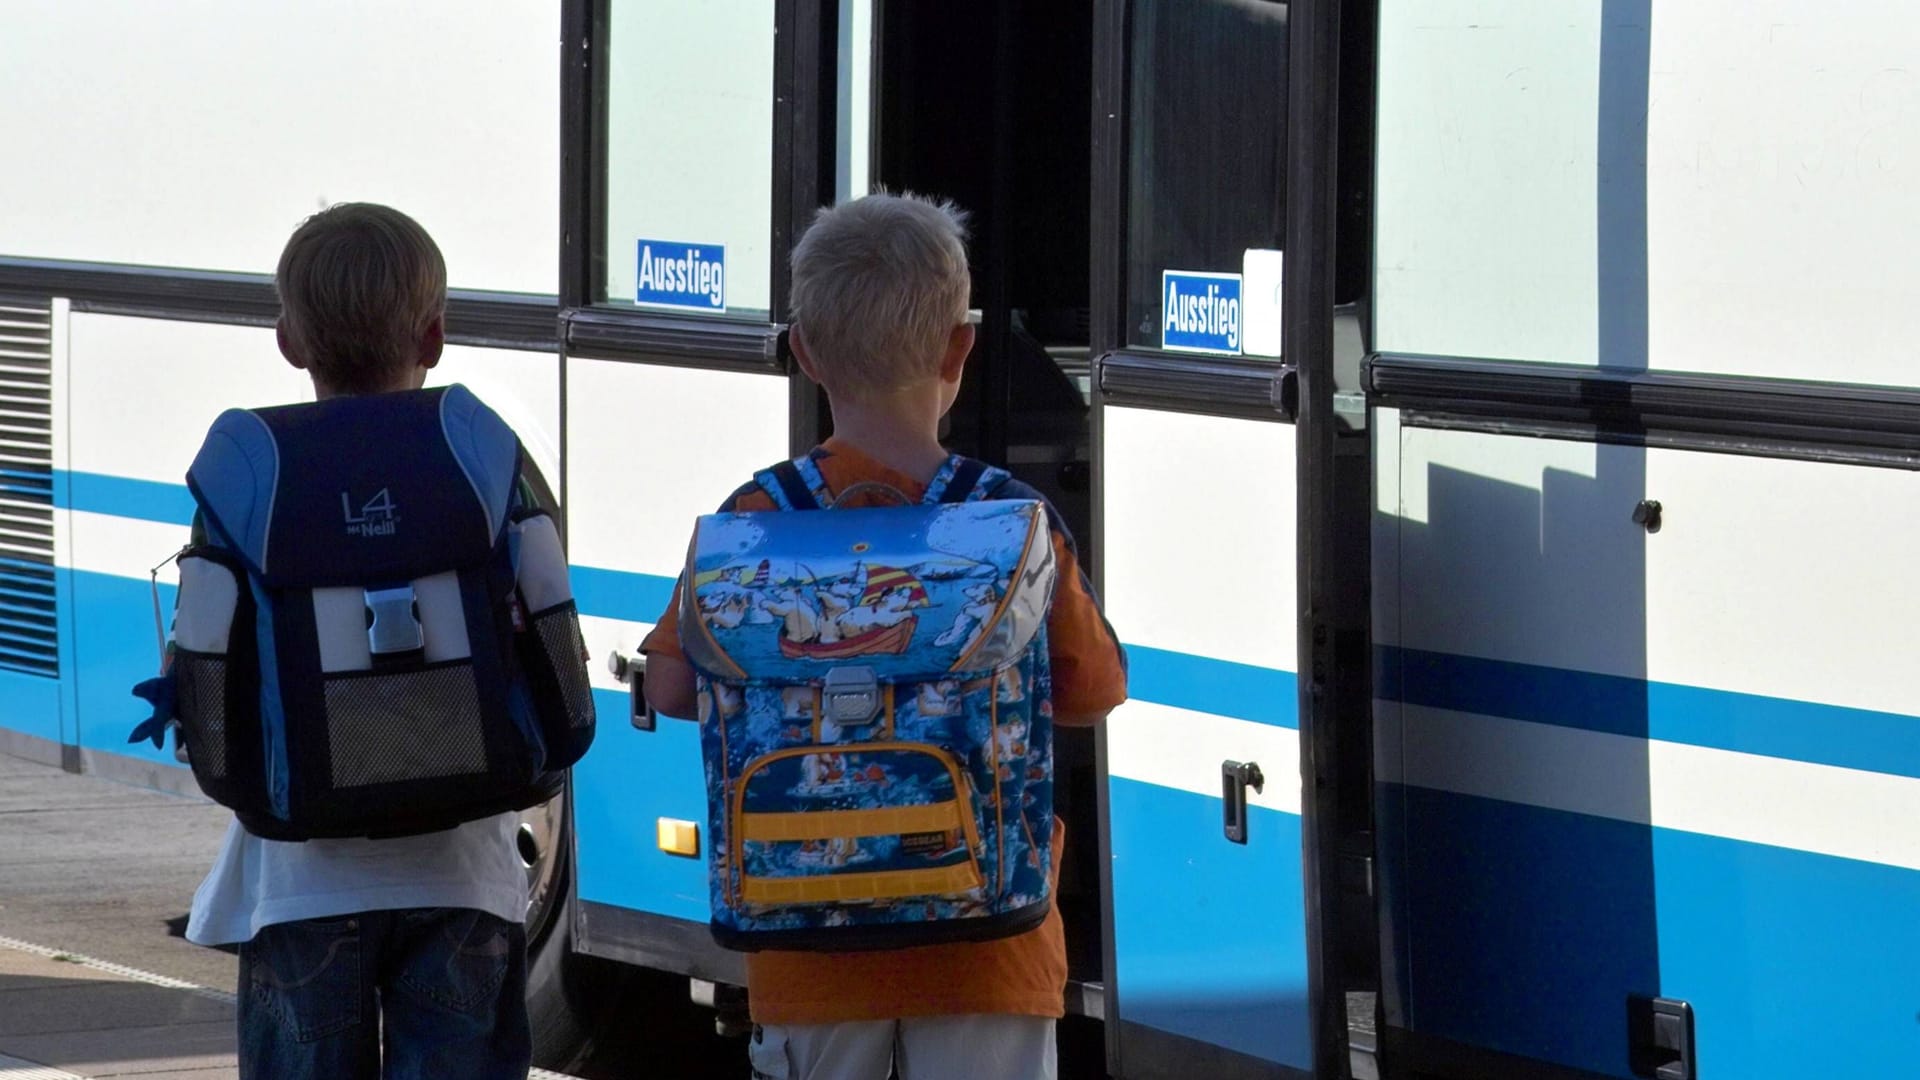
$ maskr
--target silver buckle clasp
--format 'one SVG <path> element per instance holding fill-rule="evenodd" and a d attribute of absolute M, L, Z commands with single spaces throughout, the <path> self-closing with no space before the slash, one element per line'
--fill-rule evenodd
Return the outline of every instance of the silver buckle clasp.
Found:
<path fill-rule="evenodd" d="M 881 711 L 882 697 L 876 673 L 872 667 L 838 667 L 829 671 L 824 678 L 822 688 L 822 712 L 825 719 L 841 726 L 863 725 L 872 722 Z"/>
<path fill-rule="evenodd" d="M 418 651 L 424 649 L 424 632 L 418 617 L 415 592 L 411 584 L 388 588 L 364 590 L 365 603 L 369 616 L 368 637 L 370 651 L 375 657 Z"/>

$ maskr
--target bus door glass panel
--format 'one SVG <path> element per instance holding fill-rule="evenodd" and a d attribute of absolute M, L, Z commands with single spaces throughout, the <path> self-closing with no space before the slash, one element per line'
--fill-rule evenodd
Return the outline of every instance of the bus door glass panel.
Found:
<path fill-rule="evenodd" d="M 703 315 L 765 320 L 770 310 L 774 8 L 761 0 L 712 0 L 695 6 L 666 0 L 613 0 L 609 14 L 610 62 L 606 108 L 607 173 L 604 245 L 606 302 Z"/>
<path fill-rule="evenodd" d="M 1204 0 L 1198 3 L 1142 0 L 1133 7 L 1127 259 L 1128 345 L 1153 348 L 1162 346 L 1166 271 L 1241 275 L 1252 261 L 1254 277 L 1279 285 L 1276 254 L 1284 239 L 1287 5 L 1259 0 Z M 1262 310 L 1255 310 L 1256 340 L 1250 348 L 1238 342 L 1214 351 L 1278 355 L 1278 296 L 1270 286 L 1259 299 L 1271 309 L 1271 341 L 1259 334 Z M 1261 306 L 1243 290 L 1242 306 Z"/>
<path fill-rule="evenodd" d="M 660 717 L 650 730 L 633 724 L 630 686 L 614 675 L 609 657 L 631 658 L 669 600 L 695 516 L 713 511 L 748 475 L 787 454 L 787 381 L 778 374 L 702 369 L 693 357 L 638 362 L 576 353 L 566 358 L 570 553 L 603 733 L 574 772 L 579 895 L 583 901 L 703 924 L 708 920 L 705 783 L 695 726 L 684 719 Z M 742 323 L 767 324 L 771 307 L 772 135 L 775 24 L 773 6 L 758 0 L 726 0 L 690 5 L 659 0 L 613 0 L 609 9 L 605 119 L 604 227 L 596 238 L 595 317 L 626 316 L 637 328 L 674 320 L 679 330 L 739 336 Z"/>
<path fill-rule="evenodd" d="M 1293 428 L 1284 422 L 1230 415 L 1199 394 L 1186 393 L 1164 408 L 1142 401 L 1102 404 L 1101 422 L 1102 588 L 1110 619 L 1128 648 L 1131 699 L 1110 717 L 1105 731 L 1111 939 L 1107 1019 L 1118 1026 L 1109 1043 L 1119 1075 L 1293 1076 L 1311 1067 L 1298 762 Z M 1125 346 L 1135 357 L 1156 355 L 1171 369 L 1248 355 L 1240 288 L 1245 274 L 1276 272 L 1282 239 L 1287 7 L 1278 3 L 1137 1 L 1130 8 L 1128 125 Z M 1229 762 L 1258 765 L 1263 783 L 1226 796 Z M 1209 311 L 1171 311 L 1168 297 L 1196 296 Z"/>
<path fill-rule="evenodd" d="M 836 204 L 869 194 L 872 174 L 873 111 L 875 95 L 874 68 L 877 0 L 839 0 L 837 26 L 835 200 Z"/>

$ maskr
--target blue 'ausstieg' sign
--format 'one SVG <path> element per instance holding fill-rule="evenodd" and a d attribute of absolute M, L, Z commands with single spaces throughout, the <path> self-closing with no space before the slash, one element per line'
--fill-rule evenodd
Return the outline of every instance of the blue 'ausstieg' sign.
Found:
<path fill-rule="evenodd" d="M 1239 354 L 1243 347 L 1243 331 L 1241 293 L 1242 277 L 1238 274 L 1165 270 L 1162 282 L 1162 347 L 1167 350 Z"/>
<path fill-rule="evenodd" d="M 641 239 L 637 243 L 638 271 L 635 302 L 642 305 L 711 312 L 725 311 L 725 257 L 723 245 Z"/>

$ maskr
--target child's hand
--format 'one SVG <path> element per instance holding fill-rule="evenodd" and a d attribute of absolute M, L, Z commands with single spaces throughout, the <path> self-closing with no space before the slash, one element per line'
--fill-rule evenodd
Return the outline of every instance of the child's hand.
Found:
<path fill-rule="evenodd" d="M 648 704 L 656 714 L 685 719 L 697 719 L 696 683 L 693 669 L 683 658 L 665 653 L 649 653 L 647 659 L 644 693 Z"/>

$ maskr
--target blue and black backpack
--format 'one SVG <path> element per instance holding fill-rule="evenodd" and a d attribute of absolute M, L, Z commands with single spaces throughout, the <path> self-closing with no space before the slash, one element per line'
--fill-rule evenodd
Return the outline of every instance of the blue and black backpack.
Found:
<path fill-rule="evenodd" d="M 404 835 L 445 829 L 469 820 L 538 804 L 559 793 L 565 771 L 593 739 L 595 717 L 565 558 L 554 522 L 526 493 L 520 443 L 505 422 L 461 386 L 222 413 L 187 474 L 205 534 L 181 554 L 171 662 L 165 677 L 136 691 L 156 701 L 156 714 L 134 737 L 154 736 L 176 717 L 196 779 L 209 798 L 231 808 L 248 831 L 268 839 Z"/>
<path fill-rule="evenodd" d="M 680 634 L 697 677 L 700 726 L 710 801 L 710 878 L 715 939 L 733 949 L 859 950 L 1003 937 L 1036 927 L 1051 907 L 1052 721 L 1046 626 L 1056 572 L 1047 509 L 1037 498 L 999 498 L 1011 477 L 976 461 L 954 457 L 941 469 L 919 505 L 845 509 L 862 484 L 833 497 L 811 458 L 782 464 L 755 477 L 777 511 L 715 514 L 699 519 L 681 591 Z"/>

